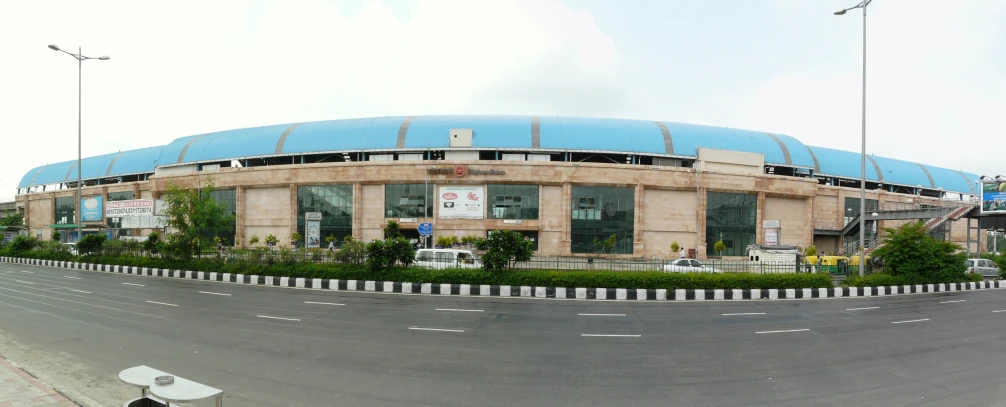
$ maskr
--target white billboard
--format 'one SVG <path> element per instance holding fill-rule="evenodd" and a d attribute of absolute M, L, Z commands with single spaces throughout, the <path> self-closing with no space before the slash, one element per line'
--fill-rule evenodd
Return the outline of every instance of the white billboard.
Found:
<path fill-rule="evenodd" d="M 151 199 L 137 199 L 134 200 L 110 201 L 105 203 L 105 214 L 106 218 L 134 217 L 145 216 L 154 216 L 154 201 Z"/>
<path fill-rule="evenodd" d="M 483 203 L 485 194 L 483 186 L 441 186 L 439 193 L 439 199 L 440 205 L 438 211 L 438 217 L 444 219 L 484 219 L 484 213 Z"/>

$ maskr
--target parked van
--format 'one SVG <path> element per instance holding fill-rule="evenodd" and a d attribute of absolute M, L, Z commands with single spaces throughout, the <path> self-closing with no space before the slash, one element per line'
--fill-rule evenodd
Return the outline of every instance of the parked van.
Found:
<path fill-rule="evenodd" d="M 468 250 L 446 249 L 421 249 L 416 251 L 415 266 L 438 269 L 453 268 L 482 268 L 481 264 L 475 257 L 474 253 Z"/>

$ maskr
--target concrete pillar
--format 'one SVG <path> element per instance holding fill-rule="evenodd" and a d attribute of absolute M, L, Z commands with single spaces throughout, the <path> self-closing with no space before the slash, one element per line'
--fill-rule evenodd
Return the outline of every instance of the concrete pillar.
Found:
<path fill-rule="evenodd" d="M 562 231 L 562 237 L 559 250 L 560 255 L 571 255 L 571 227 L 572 193 L 572 184 L 567 182 L 563 184 L 562 201 L 562 208 L 563 214 L 561 219 Z"/>
<path fill-rule="evenodd" d="M 757 195 L 756 220 L 756 244 L 764 244 L 764 233 L 763 229 L 764 211 L 765 204 L 766 200 L 766 196 L 765 192 L 759 192 Z"/>
<path fill-rule="evenodd" d="M 245 198 L 244 196 L 245 190 L 244 186 L 238 185 L 235 189 L 236 208 L 235 209 L 235 241 L 234 243 L 235 247 L 245 247 Z"/>
<path fill-rule="evenodd" d="M 363 192 L 362 188 L 363 186 L 361 182 L 354 182 L 352 194 L 353 194 L 352 201 L 353 208 L 352 223 L 352 235 L 354 239 L 361 240 L 363 239 L 362 233 L 363 213 Z M 380 209 L 383 213 L 383 198 L 381 201 L 381 207 Z"/>
<path fill-rule="evenodd" d="M 289 233 L 284 240 L 282 237 L 277 236 L 281 242 L 285 241 L 289 248 L 291 242 L 290 235 L 298 231 L 297 228 L 297 214 L 298 210 L 297 193 L 297 184 L 296 183 L 289 184 L 290 204 Z"/>
<path fill-rule="evenodd" d="M 643 239 L 642 221 L 643 217 L 643 205 L 642 205 L 644 190 L 643 184 L 635 184 L 633 205 L 634 213 L 633 255 L 638 256 L 643 256 L 645 249 Z"/>
<path fill-rule="evenodd" d="M 808 197 L 805 201 L 805 213 L 807 213 L 809 217 L 809 227 L 804 227 L 803 229 L 805 234 L 804 235 L 802 241 L 805 242 L 802 246 L 806 247 L 814 244 L 814 222 L 814 203 L 815 197 Z"/>
<path fill-rule="evenodd" d="M 702 187 L 701 180 L 701 173 L 696 173 L 696 180 L 696 235 L 695 244 L 696 258 L 701 259 L 707 258 L 706 241 L 706 222 L 707 200 L 707 193 L 706 189 Z"/>

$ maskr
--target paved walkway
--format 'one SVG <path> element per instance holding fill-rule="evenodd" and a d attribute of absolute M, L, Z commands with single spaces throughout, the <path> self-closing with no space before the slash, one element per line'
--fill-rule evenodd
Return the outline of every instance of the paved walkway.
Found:
<path fill-rule="evenodd" d="M 0 407 L 26 407 L 43 406 L 76 407 L 77 405 L 27 373 L 6 359 L 0 359 Z"/>

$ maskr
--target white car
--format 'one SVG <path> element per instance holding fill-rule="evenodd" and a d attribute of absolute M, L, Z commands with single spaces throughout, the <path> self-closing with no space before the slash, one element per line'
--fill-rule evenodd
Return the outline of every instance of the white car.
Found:
<path fill-rule="evenodd" d="M 678 260 L 674 260 L 664 265 L 663 272 L 695 272 L 718 273 L 721 271 L 711 266 L 707 266 L 701 263 L 700 261 L 692 259 L 680 259 Z"/>
<path fill-rule="evenodd" d="M 482 268 L 481 262 L 477 260 L 472 252 L 467 250 L 447 249 L 421 249 L 416 252 L 414 266 L 438 269 L 453 268 Z"/>
<path fill-rule="evenodd" d="M 966 262 L 969 274 L 977 274 L 989 276 L 999 276 L 1000 271 L 996 264 L 990 260 L 986 259 L 968 259 Z"/>

